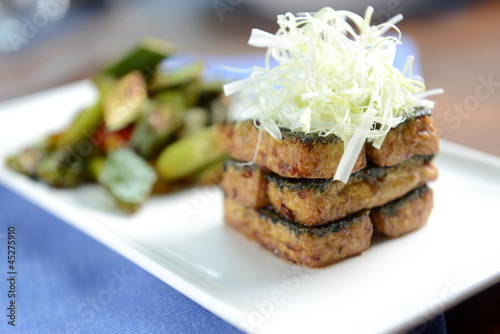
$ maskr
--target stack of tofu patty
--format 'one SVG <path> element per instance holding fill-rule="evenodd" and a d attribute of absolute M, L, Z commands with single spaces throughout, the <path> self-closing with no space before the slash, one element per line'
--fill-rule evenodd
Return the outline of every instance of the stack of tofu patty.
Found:
<path fill-rule="evenodd" d="M 347 184 L 333 179 L 344 151 L 344 141 L 333 135 L 323 137 L 313 133 L 292 132 L 282 128 L 282 140 L 276 140 L 265 131 L 261 131 L 255 127 L 253 121 L 242 121 L 221 126 L 221 133 L 228 152 L 232 159 L 226 162 L 222 185 L 225 195 L 224 210 L 226 223 L 279 256 L 292 262 L 312 267 L 323 267 L 348 257 L 360 254 L 369 248 L 373 231 L 392 237 L 397 237 L 417 229 L 425 224 L 433 206 L 432 190 L 425 185 L 438 177 L 432 161 L 439 148 L 437 127 L 427 109 L 421 109 L 404 122 L 390 130 L 379 150 L 367 142 L 359 155 Z M 241 164 L 252 160 L 254 164 Z"/>

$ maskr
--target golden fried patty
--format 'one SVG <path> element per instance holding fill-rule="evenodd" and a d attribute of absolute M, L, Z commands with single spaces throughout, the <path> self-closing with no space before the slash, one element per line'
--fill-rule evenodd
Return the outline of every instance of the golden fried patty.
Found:
<path fill-rule="evenodd" d="M 422 115 L 422 116 L 409 119 L 395 128 L 391 129 L 388 133 L 380 149 L 374 148 L 371 143 L 366 143 L 366 152 L 367 160 L 378 166 L 391 166 L 402 162 L 415 155 L 427 155 L 436 153 L 439 149 L 439 139 L 437 126 L 430 115 Z"/>
<path fill-rule="evenodd" d="M 433 207 L 433 191 L 425 185 L 423 185 L 404 196 L 381 207 L 372 209 L 370 215 L 371 220 L 374 226 L 375 231 L 390 237 L 397 237 L 415 230 L 425 225 Z"/>
<path fill-rule="evenodd" d="M 266 170 L 269 170 L 281 176 L 289 178 L 313 178 L 328 179 L 333 178 L 344 151 L 344 144 L 342 140 L 334 135 L 323 137 L 314 133 L 292 132 L 286 129 L 281 129 L 283 138 L 278 141 L 265 131 L 260 131 L 254 126 L 252 121 L 242 121 L 221 126 L 221 137 L 230 156 L 237 160 L 244 161 L 253 161 L 256 149 L 255 164 Z M 371 143 L 367 143 L 360 153 L 352 172 L 353 173 L 365 167 L 367 160 L 378 166 L 391 166 L 402 162 L 415 155 L 428 155 L 436 153 L 439 149 L 439 141 L 437 127 L 428 110 L 425 110 L 389 131 L 380 150 L 374 148 Z M 262 137 L 258 146 L 259 134 Z"/>
<path fill-rule="evenodd" d="M 221 183 L 220 184 L 227 197 L 229 197 L 241 204 L 248 207 L 258 208 L 269 205 L 269 201 L 266 192 L 267 182 L 264 177 L 264 173 L 261 169 L 254 165 L 248 165 L 244 166 L 234 160 L 230 159 L 225 162 Z"/>
<path fill-rule="evenodd" d="M 369 248 L 373 229 L 367 210 L 361 212 L 348 218 L 336 221 L 321 227 L 308 227 L 294 222 L 278 214 L 271 208 L 265 208 L 257 209 L 245 207 L 234 200 L 226 197 L 224 203 L 225 220 L 227 224 L 280 257 L 292 262 L 310 267 L 323 267 L 348 257 L 358 255 Z"/>
<path fill-rule="evenodd" d="M 415 156 L 410 159 L 395 166 L 387 167 L 381 167 L 369 166 L 351 176 L 347 184 L 338 181 L 315 179 L 287 179 L 271 173 L 266 173 L 262 176 L 263 172 L 254 166 L 241 167 L 234 161 L 227 161 L 222 184 L 225 194 L 246 206 L 256 208 L 267 205 L 268 200 L 274 208 L 288 218 L 309 226 L 318 226 L 347 216 L 361 210 L 383 205 L 406 194 L 415 188 L 435 179 L 438 173 L 431 160 L 433 156 Z M 249 173 L 253 178 L 246 177 Z"/>
<path fill-rule="evenodd" d="M 342 140 L 334 135 L 323 137 L 313 134 L 297 133 L 282 128 L 282 140 L 277 140 L 265 131 L 258 130 L 251 121 L 241 121 L 243 122 L 232 123 L 221 127 L 221 137 L 230 156 L 237 160 L 244 161 L 253 161 L 256 148 L 258 147 L 255 164 L 284 177 L 293 178 L 333 178 L 335 174 L 344 151 L 344 144 Z M 353 168 L 353 172 L 358 171 L 366 165 L 365 152 L 363 148 Z M 258 146 L 259 134 L 262 137 Z"/>

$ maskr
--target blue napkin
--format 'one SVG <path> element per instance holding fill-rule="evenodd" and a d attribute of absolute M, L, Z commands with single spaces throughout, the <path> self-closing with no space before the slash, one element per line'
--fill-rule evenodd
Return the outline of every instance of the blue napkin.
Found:
<path fill-rule="evenodd" d="M 0 185 L 0 272 L 3 276 L 0 280 L 0 333 L 7 333 L 170 333 L 241 333 L 237 329 L 197 304 L 133 263 L 76 229 Z M 10 288 L 7 258 L 7 234 L 9 225 L 14 227 L 16 240 L 15 327 L 9 325 L 7 292 Z"/>

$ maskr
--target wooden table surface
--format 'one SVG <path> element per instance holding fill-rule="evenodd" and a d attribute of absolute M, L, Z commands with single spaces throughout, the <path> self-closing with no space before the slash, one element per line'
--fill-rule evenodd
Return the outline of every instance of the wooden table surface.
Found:
<path fill-rule="evenodd" d="M 179 49 L 186 52 L 225 54 L 255 52 L 246 43 L 251 28 L 256 27 L 269 31 L 276 31 L 275 22 L 249 13 L 249 9 L 243 2 L 219 17 L 209 1 L 208 7 L 189 1 L 185 7 L 157 2 L 153 6 L 126 5 L 98 12 L 82 20 L 66 25 L 65 31 L 39 41 L 16 54 L 0 55 L 0 101 L 88 77 L 105 60 L 126 49 L 146 34 L 166 39 L 178 45 Z M 436 12 L 431 15 L 409 17 L 398 25 L 404 33 L 412 36 L 419 45 L 425 81 L 428 88 L 445 88 L 445 94 L 434 98 L 437 103 L 434 113 L 442 138 L 500 156 L 500 0 L 473 1 L 467 5 Z M 500 284 L 493 287 L 454 308 L 446 313 L 450 333 L 500 333 Z"/>

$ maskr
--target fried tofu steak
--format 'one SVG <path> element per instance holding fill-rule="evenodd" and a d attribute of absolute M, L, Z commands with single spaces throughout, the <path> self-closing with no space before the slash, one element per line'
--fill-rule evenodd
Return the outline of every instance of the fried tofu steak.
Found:
<path fill-rule="evenodd" d="M 255 241 L 274 254 L 290 262 L 314 268 L 323 267 L 353 256 L 359 255 L 369 248 L 373 231 L 392 237 L 398 237 L 416 230 L 425 225 L 433 207 L 433 191 L 424 184 L 406 195 L 383 206 L 368 210 L 363 210 L 349 216 L 318 227 L 306 226 L 291 220 L 278 213 L 272 206 L 256 209 L 243 206 L 231 198 L 225 197 L 224 202 L 224 212 L 226 224 L 237 230 L 248 238 Z"/>
<path fill-rule="evenodd" d="M 417 116 L 407 119 L 406 121 L 389 131 L 380 149 L 376 149 L 369 143 L 366 144 L 366 154 L 368 161 L 378 166 L 391 166 L 402 162 L 415 155 L 427 155 L 436 153 L 439 149 L 439 138 L 437 126 L 427 109 L 423 109 Z"/>
<path fill-rule="evenodd" d="M 281 129 L 283 138 L 278 141 L 265 131 L 261 131 L 255 127 L 252 121 L 234 122 L 221 127 L 221 137 L 230 156 L 237 160 L 244 161 L 253 161 L 257 165 L 264 169 L 286 178 L 302 178 L 329 179 L 334 177 L 344 151 L 344 144 L 342 140 L 334 135 L 320 136 L 316 133 L 292 132 L 286 129 Z M 439 151 L 439 141 L 437 125 L 427 109 L 421 109 L 414 116 L 389 131 L 380 149 L 374 148 L 371 143 L 367 143 L 360 153 L 353 169 L 353 173 L 365 167 L 368 161 L 377 166 L 392 166 L 405 161 L 415 155 L 430 155 Z"/>
<path fill-rule="evenodd" d="M 371 210 L 370 217 L 376 231 L 390 237 L 397 237 L 408 233 L 418 229 L 425 225 L 432 210 L 433 206 L 433 191 L 425 185 L 423 185 L 404 196 L 381 207 Z"/>
<path fill-rule="evenodd" d="M 220 184 L 226 196 L 233 199 L 247 207 L 259 208 L 269 204 L 269 200 L 266 192 L 267 182 L 264 177 L 265 173 L 261 169 L 254 165 L 243 165 L 235 160 L 229 159 L 224 163 L 224 171 L 221 182 Z"/>
<path fill-rule="evenodd" d="M 308 227 L 290 220 L 268 207 L 257 209 L 245 207 L 234 200 L 227 197 L 224 200 L 225 220 L 227 224 L 272 252 L 276 255 L 293 263 L 304 265 L 310 267 L 323 267 L 339 261 L 345 258 L 360 254 L 369 248 L 373 229 L 369 216 L 369 211 L 365 210 L 347 218 L 335 221 L 320 227 Z"/>
<path fill-rule="evenodd" d="M 430 161 L 431 157 L 415 156 L 410 159 L 395 166 L 387 167 L 381 167 L 369 166 L 351 176 L 346 184 L 339 181 L 329 180 L 306 180 L 286 179 L 275 175 L 267 174 L 267 194 L 272 205 L 281 213 L 289 218 L 303 223 L 310 226 L 317 226 L 347 216 L 363 209 L 368 209 L 385 204 L 406 194 L 415 188 L 437 178 L 437 170 Z"/>
<path fill-rule="evenodd" d="M 415 156 L 408 160 L 395 166 L 387 167 L 378 167 L 371 165 L 352 175 L 347 184 L 338 181 L 318 179 L 287 179 L 272 173 L 265 173 L 256 166 L 242 166 L 233 160 L 229 160 L 226 164 L 226 172 L 223 177 L 222 188 L 227 196 L 248 207 L 260 208 L 270 202 L 276 210 L 291 220 L 298 221 L 309 226 L 318 226 L 350 215 L 361 210 L 381 206 L 406 194 L 417 187 L 437 178 L 437 171 L 433 164 L 432 156 Z"/>
<path fill-rule="evenodd" d="M 316 134 L 309 134 L 281 129 L 283 138 L 279 140 L 274 139 L 267 131 L 261 131 L 255 127 L 252 121 L 242 121 L 221 127 L 221 137 L 230 156 L 237 160 L 244 161 L 253 161 L 256 152 L 255 164 L 265 169 L 287 178 L 333 178 L 335 174 L 344 151 L 344 144 L 341 139 L 333 135 L 323 137 Z M 365 167 L 366 163 L 365 152 L 363 147 L 353 169 L 353 173 Z"/>

